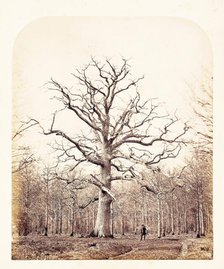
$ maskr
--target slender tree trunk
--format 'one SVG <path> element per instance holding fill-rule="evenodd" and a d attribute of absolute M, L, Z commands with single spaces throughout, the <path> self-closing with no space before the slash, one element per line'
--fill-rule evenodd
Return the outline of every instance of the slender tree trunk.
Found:
<path fill-rule="evenodd" d="M 196 230 L 197 228 L 196 233 L 197 238 L 200 238 L 200 232 L 201 234 L 200 228 L 201 224 L 200 226 L 200 202 L 198 199 L 197 203 L 197 207 L 196 220 Z"/>
<path fill-rule="evenodd" d="M 56 225 L 55 234 L 58 234 L 59 232 L 59 210 L 57 210 L 56 215 Z"/>
<path fill-rule="evenodd" d="M 186 204 L 184 207 L 184 232 L 188 234 L 188 226 L 187 213 Z"/>
<path fill-rule="evenodd" d="M 180 209 L 179 200 L 177 203 L 176 209 L 177 207 L 177 227 L 178 229 L 177 234 L 180 235 L 181 231 L 181 220 L 180 213 Z"/>
<path fill-rule="evenodd" d="M 145 196 L 143 191 L 142 193 L 142 208 L 141 212 L 142 216 L 142 222 L 145 226 Z"/>
<path fill-rule="evenodd" d="M 61 235 L 63 231 L 63 212 L 62 203 L 60 206 L 60 215 L 59 230 L 59 234 Z"/>
<path fill-rule="evenodd" d="M 55 233 L 54 232 L 54 218 L 52 216 L 51 221 L 51 234 Z"/>
<path fill-rule="evenodd" d="M 95 223 L 95 208 L 93 205 L 92 212 L 92 229 L 94 229 Z"/>
<path fill-rule="evenodd" d="M 75 211 L 73 207 L 72 210 L 72 215 L 71 228 L 71 232 L 70 236 L 73 236 L 74 234 L 74 230 L 75 216 Z"/>
<path fill-rule="evenodd" d="M 136 200 L 134 203 L 134 213 L 133 226 L 133 230 L 135 233 L 136 235 L 137 221 L 137 215 L 136 211 L 137 213 Z"/>
<path fill-rule="evenodd" d="M 69 209 L 66 213 L 66 226 L 65 233 L 67 234 L 69 230 L 69 224 L 70 214 Z"/>
<path fill-rule="evenodd" d="M 122 235 L 125 235 L 125 219 L 123 213 L 122 215 L 122 219 L 121 217 L 122 223 L 121 221 L 122 225 L 121 224 L 122 228 L 121 226 L 122 229 Z"/>
<path fill-rule="evenodd" d="M 204 217 L 203 206 L 201 202 L 200 207 L 200 222 L 201 228 L 200 226 L 201 236 L 205 236 Z"/>
<path fill-rule="evenodd" d="M 48 236 L 48 230 L 49 214 L 49 183 L 47 178 L 46 185 L 46 207 L 45 211 L 46 209 L 45 214 L 45 228 L 44 235 L 47 236 Z"/>
<path fill-rule="evenodd" d="M 26 236 L 28 235 L 28 219 L 27 212 L 25 212 L 24 217 L 23 231 L 23 235 Z"/>
<path fill-rule="evenodd" d="M 187 235 L 188 233 L 188 214 L 187 199 L 187 194 L 185 189 L 184 196 L 184 231 Z"/>
<path fill-rule="evenodd" d="M 161 231 L 163 238 L 165 235 L 165 224 L 164 209 L 164 203 L 165 202 L 161 201 Z"/>
<path fill-rule="evenodd" d="M 204 212 L 205 214 L 204 209 L 204 200 L 203 189 L 203 185 L 201 185 L 201 198 L 200 202 L 201 200 L 200 205 L 200 218 L 201 230 L 200 228 L 201 232 L 201 236 L 205 236 L 205 221 Z"/>
<path fill-rule="evenodd" d="M 173 195 L 172 193 L 171 200 L 171 234 L 174 235 L 175 234 L 174 223 L 174 210 L 173 199 Z"/>
<path fill-rule="evenodd" d="M 161 202 L 159 198 L 157 198 L 157 212 L 158 210 L 157 215 L 157 234 L 158 238 L 161 238 Z"/>
<path fill-rule="evenodd" d="M 112 238 L 114 235 L 114 217 L 113 206 L 113 202 L 111 202 L 111 232 Z"/>

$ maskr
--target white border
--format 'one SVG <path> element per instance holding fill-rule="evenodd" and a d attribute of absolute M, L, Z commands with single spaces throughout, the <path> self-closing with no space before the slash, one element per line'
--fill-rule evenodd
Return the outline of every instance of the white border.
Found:
<path fill-rule="evenodd" d="M 130 269 L 135 268 L 146 268 L 150 267 L 157 268 L 204 268 L 215 269 L 224 268 L 223 249 L 222 245 L 224 237 L 223 199 L 222 190 L 224 190 L 224 184 L 222 166 L 224 147 L 222 136 L 222 116 L 223 112 L 222 95 L 224 60 L 224 5 L 223 0 L 156 0 L 113 0 L 109 1 L 91 0 L 37 0 L 10 0 L 6 1 L 0 0 L 1 5 L 0 12 L 0 124 L 1 128 L 0 151 L 0 258 L 0 267 L 5 269 L 24 268 L 67 268 L 84 268 L 89 267 L 95 269 L 121 267 L 125 266 Z M 26 25 L 35 20 L 46 16 L 170 16 L 186 18 L 198 24 L 208 35 L 211 41 L 214 55 L 214 96 L 215 100 L 214 113 L 215 118 L 214 125 L 214 137 L 215 141 L 214 150 L 214 259 L 210 261 L 11 261 L 11 188 L 10 163 L 11 93 L 12 55 L 13 45 L 18 34 Z"/>

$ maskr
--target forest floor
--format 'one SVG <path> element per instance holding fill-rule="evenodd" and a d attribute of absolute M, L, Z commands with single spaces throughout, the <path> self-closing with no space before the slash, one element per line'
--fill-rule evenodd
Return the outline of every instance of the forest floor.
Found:
<path fill-rule="evenodd" d="M 140 241 L 139 236 L 133 235 L 116 237 L 112 239 L 102 238 L 85 238 L 65 236 L 47 236 L 30 235 L 25 237 L 20 237 L 14 240 L 12 244 L 12 259 L 15 260 L 93 260 L 104 260 L 108 259 L 125 260 L 150 260 L 195 259 L 212 259 L 212 238 L 210 237 L 194 238 L 190 236 L 169 236 L 159 239 L 152 236 L 147 236 L 146 240 Z"/>

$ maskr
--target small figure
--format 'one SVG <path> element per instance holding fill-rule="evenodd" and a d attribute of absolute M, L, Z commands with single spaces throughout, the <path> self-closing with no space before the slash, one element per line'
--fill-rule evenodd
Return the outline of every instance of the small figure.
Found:
<path fill-rule="evenodd" d="M 144 241 L 147 233 L 147 230 L 144 224 L 142 224 L 141 231 L 141 239 L 142 241 L 144 238 Z"/>

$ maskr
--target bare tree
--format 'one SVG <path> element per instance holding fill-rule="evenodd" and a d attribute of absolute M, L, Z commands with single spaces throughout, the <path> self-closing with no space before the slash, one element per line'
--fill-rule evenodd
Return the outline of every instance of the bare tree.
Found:
<path fill-rule="evenodd" d="M 12 134 L 12 173 L 15 173 L 20 171 L 26 168 L 34 162 L 36 161 L 36 159 L 31 151 L 29 146 L 24 145 L 22 146 L 19 142 L 20 138 L 24 135 L 24 133 L 34 126 L 38 124 L 35 120 L 31 119 L 30 119 L 26 121 L 21 121 L 19 122 L 19 126 L 16 128 L 13 126 L 15 129 Z"/>
<path fill-rule="evenodd" d="M 197 237 L 205 236 L 206 232 L 210 232 L 212 229 L 211 221 L 210 221 L 212 214 L 212 156 L 203 151 L 199 147 L 199 151 L 197 149 L 189 162 L 188 171 L 188 176 L 186 182 L 191 192 L 191 207 L 194 207 L 195 216 L 196 230 Z"/>
<path fill-rule="evenodd" d="M 68 147 L 63 150 L 68 154 L 77 162 L 91 164 L 99 168 L 94 172 L 89 174 L 89 181 L 99 188 L 99 196 L 97 217 L 93 235 L 100 237 L 111 237 L 111 204 L 115 197 L 111 189 L 113 181 L 128 179 L 135 177 L 133 164 L 140 161 L 149 165 L 160 162 L 161 160 L 169 158 L 174 158 L 178 155 L 181 148 L 181 139 L 188 129 L 187 124 L 182 124 L 176 116 L 172 117 L 168 114 L 157 104 L 154 104 L 154 99 L 143 100 L 138 90 L 138 84 L 144 78 L 130 79 L 130 67 L 126 59 L 122 59 L 122 63 L 118 65 L 113 64 L 111 60 L 106 59 L 102 65 L 93 58 L 90 63 L 81 70 L 77 70 L 73 75 L 79 84 L 76 89 L 70 89 L 51 78 L 49 84 L 49 89 L 55 92 L 54 96 L 63 106 L 63 108 L 69 111 L 89 128 L 89 133 L 74 137 L 57 126 L 57 116 L 60 111 L 56 111 L 53 116 L 53 119 L 49 130 L 43 129 L 45 135 L 56 135 L 61 137 L 68 142 Z"/>
<path fill-rule="evenodd" d="M 12 157 L 13 161 L 12 162 L 12 172 L 13 174 L 23 170 L 27 168 L 29 166 L 37 161 L 37 159 L 31 151 L 29 147 L 27 146 L 20 146 L 13 150 Z"/>
<path fill-rule="evenodd" d="M 14 140 L 19 137 L 21 137 L 24 132 L 34 126 L 38 124 L 35 120 L 31 119 L 30 119 L 26 121 L 20 121 L 20 124 L 17 129 L 13 131 L 12 138 L 12 140 Z"/>
<path fill-rule="evenodd" d="M 209 71 L 205 72 L 205 78 L 200 84 L 200 90 L 198 94 L 197 95 L 194 91 L 193 98 L 193 102 L 194 106 L 193 109 L 195 114 L 197 118 L 197 125 L 195 126 L 195 130 L 197 134 L 200 139 L 199 146 L 202 148 L 200 149 L 212 155 L 213 149 L 212 150 L 213 142 L 213 89 L 212 91 L 213 83 L 213 78 L 209 72 L 207 72 Z"/>
<path fill-rule="evenodd" d="M 43 182 L 43 186 L 45 205 L 45 218 L 44 235 L 47 236 L 48 236 L 49 218 L 49 214 L 50 202 L 50 191 L 52 183 L 56 178 L 55 177 L 55 173 L 53 169 L 52 171 L 52 168 L 48 166 L 45 166 L 43 170 L 43 172 L 41 176 Z"/>
<path fill-rule="evenodd" d="M 154 195 L 156 199 L 157 207 L 157 235 L 159 239 L 161 236 L 165 236 L 165 205 L 168 199 L 171 199 L 171 231 L 174 235 L 174 227 L 173 204 L 173 194 L 177 188 L 183 188 L 184 184 L 181 179 L 181 182 L 179 182 L 186 167 L 184 167 L 177 173 L 168 176 L 158 167 L 150 167 L 143 172 L 142 179 L 137 182 L 144 188 L 148 192 Z"/>

